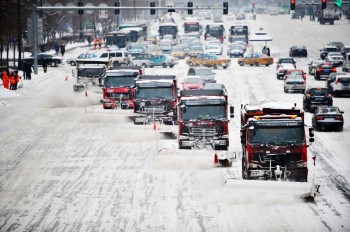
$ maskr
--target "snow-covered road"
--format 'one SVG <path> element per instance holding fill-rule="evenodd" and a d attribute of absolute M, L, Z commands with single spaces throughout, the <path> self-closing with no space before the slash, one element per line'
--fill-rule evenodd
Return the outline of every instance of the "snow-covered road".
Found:
<path fill-rule="evenodd" d="M 283 92 L 283 82 L 276 79 L 275 65 L 268 67 L 241 67 L 232 58 L 232 66 L 225 70 L 216 70 L 217 81 L 225 84 L 228 90 L 230 103 L 235 106 L 235 116 L 230 125 L 230 150 L 237 153 L 237 159 L 231 168 L 214 168 L 213 163 L 213 151 L 178 151 L 177 140 L 165 137 L 153 131 L 153 125 L 135 126 L 125 111 L 103 111 L 96 106 L 101 96 L 89 91 L 86 99 L 84 93 L 73 93 L 72 86 L 75 81 L 71 75 L 71 67 L 66 64 L 58 68 L 49 68 L 47 76 L 40 72 L 32 81 L 24 81 L 24 86 L 15 93 L 0 89 L 0 231 L 350 231 L 350 159 L 348 154 L 350 149 L 350 99 L 345 97 L 334 99 L 334 104 L 344 111 L 345 123 L 343 132 L 316 132 L 315 142 L 309 149 L 309 181 L 315 180 L 321 184 L 321 195 L 310 203 L 288 196 L 242 194 L 235 195 L 222 187 L 222 177 L 228 173 L 241 177 L 241 156 L 239 132 L 239 110 L 241 104 L 268 99 L 295 102 L 302 107 L 302 94 L 297 93 L 287 94 Z M 292 20 L 289 15 L 258 15 L 258 21 L 247 21 L 252 33 L 262 26 L 274 40 L 268 44 L 274 57 L 287 56 L 290 46 L 301 44 L 307 46 L 309 53 L 309 58 L 297 58 L 297 66 L 306 71 L 308 62 L 319 57 L 319 50 L 330 41 L 343 41 L 345 45 L 350 45 L 350 25 L 345 21 L 337 22 L 333 25 L 321 25 L 316 22 Z M 146 74 L 176 74 L 180 81 L 187 74 L 188 66 L 181 60 L 179 65 L 171 69 L 155 68 L 146 70 Z M 308 74 L 307 85 L 324 85 L 324 81 L 316 81 Z M 87 48 L 78 48 L 66 55 L 73 57 Z M 306 112 L 306 124 L 311 125 L 311 114 Z M 235 22 L 226 21 L 226 29 Z M 312 155 L 318 156 L 313 167 Z M 255 44 L 257 50 L 264 44 Z M 88 105 L 86 114 L 84 105 Z M 69 78 L 65 81 L 66 74 Z"/>

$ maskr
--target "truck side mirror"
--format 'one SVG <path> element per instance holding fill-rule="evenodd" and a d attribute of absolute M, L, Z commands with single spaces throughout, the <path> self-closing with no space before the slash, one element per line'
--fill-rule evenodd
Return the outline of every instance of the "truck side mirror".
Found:
<path fill-rule="evenodd" d="M 234 106 L 230 106 L 230 118 L 234 118 Z"/>
<path fill-rule="evenodd" d="M 312 138 L 314 137 L 314 129 L 313 128 L 309 128 L 309 137 Z"/>

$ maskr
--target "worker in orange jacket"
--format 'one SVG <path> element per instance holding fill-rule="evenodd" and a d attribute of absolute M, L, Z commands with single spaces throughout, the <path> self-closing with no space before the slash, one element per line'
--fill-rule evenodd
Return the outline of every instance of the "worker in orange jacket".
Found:
<path fill-rule="evenodd" d="M 16 82 L 14 75 L 14 74 L 15 73 L 11 72 L 9 77 L 10 83 L 10 90 L 15 90 L 15 86 Z"/>
<path fill-rule="evenodd" d="M 9 77 L 6 70 L 5 69 L 2 75 L 2 79 L 4 87 L 4 88 L 8 89 L 9 87 Z"/>
<path fill-rule="evenodd" d="M 21 77 L 18 73 L 18 70 L 15 70 L 14 73 L 15 83 L 15 87 L 14 85 L 15 89 L 16 90 L 17 90 L 18 82 L 20 81 Z"/>
<path fill-rule="evenodd" d="M 93 41 L 94 45 L 94 50 L 96 50 L 96 47 L 98 43 L 98 39 L 95 37 Z"/>

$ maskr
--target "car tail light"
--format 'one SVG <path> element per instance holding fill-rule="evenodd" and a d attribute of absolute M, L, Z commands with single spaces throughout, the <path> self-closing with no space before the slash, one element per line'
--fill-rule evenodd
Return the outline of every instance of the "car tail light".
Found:
<path fill-rule="evenodd" d="M 337 72 L 336 68 L 332 68 L 332 72 Z"/>
<path fill-rule="evenodd" d="M 331 98 L 332 96 L 332 94 L 328 94 L 327 97 Z"/>
<path fill-rule="evenodd" d="M 309 98 L 310 98 L 311 95 L 310 94 L 306 94 L 306 97 Z"/>
<path fill-rule="evenodd" d="M 317 115 L 316 118 L 316 120 L 323 120 L 325 118 L 323 116 Z"/>
<path fill-rule="evenodd" d="M 336 116 L 335 118 L 336 120 L 340 120 L 343 121 L 343 116 L 339 115 L 341 116 Z"/>
<path fill-rule="evenodd" d="M 321 68 L 317 68 L 317 72 L 321 72 L 322 69 Z"/>

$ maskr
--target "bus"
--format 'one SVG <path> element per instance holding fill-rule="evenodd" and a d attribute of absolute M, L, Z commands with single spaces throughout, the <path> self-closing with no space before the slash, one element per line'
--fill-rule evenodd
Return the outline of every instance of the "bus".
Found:
<path fill-rule="evenodd" d="M 134 27 L 130 28 L 124 28 L 119 30 L 119 31 L 124 32 L 129 32 L 130 34 L 130 42 L 140 42 L 144 40 L 145 36 L 143 32 L 143 29 L 141 28 Z"/>
<path fill-rule="evenodd" d="M 206 26 L 205 35 L 204 34 L 205 40 L 210 37 L 213 37 L 219 39 L 223 44 L 224 38 L 225 29 L 223 23 L 214 23 Z"/>
<path fill-rule="evenodd" d="M 183 26 L 184 28 L 184 33 L 188 33 L 195 32 L 199 33 L 201 36 L 202 32 L 202 26 L 200 25 L 198 21 L 192 20 L 190 21 L 185 21 Z"/>
<path fill-rule="evenodd" d="M 177 40 L 178 34 L 178 28 L 176 23 L 163 23 L 159 25 L 159 29 L 158 31 L 160 39 L 162 39 L 164 35 L 168 34 L 172 35 L 174 40 Z"/>
<path fill-rule="evenodd" d="M 230 31 L 229 42 L 231 42 L 232 43 L 234 35 L 235 36 L 242 36 L 242 35 L 246 37 L 246 43 L 248 43 L 248 37 L 249 33 L 248 26 L 246 25 L 233 25 L 232 27 L 231 25 Z"/>
<path fill-rule="evenodd" d="M 117 30 L 119 31 L 113 31 L 106 34 L 105 38 L 105 42 L 106 46 L 111 46 L 115 45 L 119 47 L 120 48 L 125 48 L 130 42 L 130 31 L 123 31 Z"/>
<path fill-rule="evenodd" d="M 150 29 L 149 22 L 144 21 L 140 21 L 138 22 L 130 22 L 122 24 L 118 27 L 119 30 L 127 28 L 142 28 L 143 34 L 142 32 L 142 37 L 146 37 L 147 36 Z"/>

